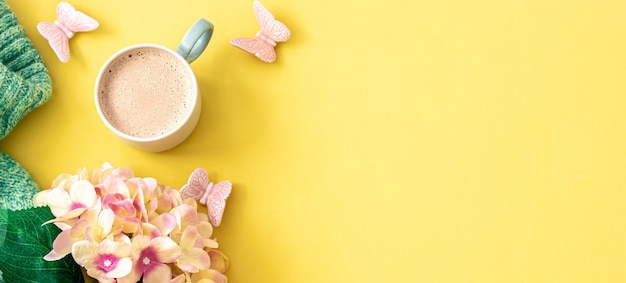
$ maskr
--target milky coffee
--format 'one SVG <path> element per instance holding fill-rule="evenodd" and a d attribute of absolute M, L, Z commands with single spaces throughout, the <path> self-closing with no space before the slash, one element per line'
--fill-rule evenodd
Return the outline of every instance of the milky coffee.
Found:
<path fill-rule="evenodd" d="M 99 87 L 99 102 L 103 113 L 110 124 L 118 130 L 128 135 L 143 138 L 155 137 L 168 132 L 180 125 L 191 111 L 191 83 L 185 67 L 171 54 L 159 49 L 146 47 L 132 50 L 118 57 L 104 70 Z"/>

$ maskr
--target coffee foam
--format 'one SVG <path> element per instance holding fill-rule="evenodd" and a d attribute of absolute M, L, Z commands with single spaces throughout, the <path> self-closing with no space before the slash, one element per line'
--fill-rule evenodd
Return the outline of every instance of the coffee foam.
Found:
<path fill-rule="evenodd" d="M 171 54 L 157 48 L 143 48 L 130 51 L 120 56 L 109 65 L 102 77 L 99 89 L 99 96 L 100 106 L 104 115 L 111 125 L 123 133 L 136 137 L 152 137 L 162 135 L 172 130 L 182 123 L 191 110 L 191 85 L 184 66 Z"/>

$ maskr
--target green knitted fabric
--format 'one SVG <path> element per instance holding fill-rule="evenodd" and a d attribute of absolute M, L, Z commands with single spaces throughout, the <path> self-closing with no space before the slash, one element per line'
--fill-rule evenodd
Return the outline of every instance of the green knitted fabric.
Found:
<path fill-rule="evenodd" d="M 22 118 L 32 110 L 46 102 L 51 94 L 51 81 L 45 65 L 38 52 L 32 45 L 23 28 L 19 25 L 15 14 L 10 10 L 4 1 L 0 1 L 0 139 L 4 138 Z M 36 184 L 26 170 L 6 154 L 0 153 L 0 209 L 7 209 L 18 210 L 33 207 L 32 198 L 39 191 Z"/>
<path fill-rule="evenodd" d="M 53 241 L 61 230 L 54 225 L 41 225 L 54 217 L 48 207 L 33 208 L 33 197 L 40 190 L 32 177 L 21 165 L 5 153 L 0 152 L 0 282 L 82 282 L 82 274 L 79 266 L 68 256 L 61 260 L 48 262 L 42 259 L 52 249 Z M 25 115 L 48 100 L 52 92 L 51 81 L 44 63 L 39 53 L 34 47 L 14 14 L 4 0 L 0 0 L 0 139 L 4 138 Z"/>

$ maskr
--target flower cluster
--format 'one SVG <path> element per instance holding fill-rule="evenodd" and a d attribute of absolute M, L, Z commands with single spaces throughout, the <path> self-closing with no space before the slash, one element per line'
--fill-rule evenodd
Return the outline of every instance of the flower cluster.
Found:
<path fill-rule="evenodd" d="M 41 191 L 34 198 L 35 206 L 49 206 L 55 218 L 43 224 L 53 223 L 62 230 L 53 243 L 53 249 L 43 258 L 50 261 L 60 259 L 70 254 L 78 264 L 85 268 L 88 275 L 102 282 L 135 283 L 139 281 L 152 283 L 161 282 L 221 283 L 227 281 L 224 273 L 228 267 L 228 260 L 224 254 L 217 250 L 218 244 L 212 237 L 213 228 L 206 214 L 198 212 L 196 200 L 192 198 L 183 199 L 178 189 L 161 185 L 156 179 L 135 177 L 132 170 L 114 167 L 107 163 L 100 168 L 90 170 L 82 169 L 76 175 L 62 174 L 55 179 L 50 189 Z"/>

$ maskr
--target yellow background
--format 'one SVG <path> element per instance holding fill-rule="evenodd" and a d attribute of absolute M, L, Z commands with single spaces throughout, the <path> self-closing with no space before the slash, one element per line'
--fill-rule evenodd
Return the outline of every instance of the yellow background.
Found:
<path fill-rule="evenodd" d="M 7 0 L 49 67 L 54 86 L 53 98 L 22 121 L 0 146 L 28 169 L 45 189 L 60 172 L 74 173 L 80 166 L 97 167 L 107 160 L 120 167 L 132 167 L 138 176 L 153 176 L 166 185 L 181 186 L 195 167 L 205 167 L 213 181 L 232 180 L 234 187 L 222 226 L 215 230 L 222 249 L 230 258 L 229 282 L 305 283 L 319 282 L 626 282 L 626 96 L 626 1 L 612 0 L 485 0 L 337 1 L 331 0 L 289 1 L 266 0 L 262 3 L 292 30 L 292 39 L 277 46 L 278 61 L 269 65 L 228 44 L 233 36 L 254 36 L 258 28 L 252 10 L 252 0 L 180 0 L 70 0 L 74 6 L 100 21 L 100 29 L 71 38 L 71 60 L 62 65 L 36 29 L 38 21 L 54 21 L 57 0 Z M 163 153 L 144 153 L 125 146 L 109 133 L 95 111 L 92 90 L 99 67 L 117 50 L 134 43 L 153 42 L 175 48 L 187 28 L 200 17 L 215 23 L 214 38 L 202 57 L 193 63 L 203 97 L 203 112 L 195 132 L 181 146 Z"/>

